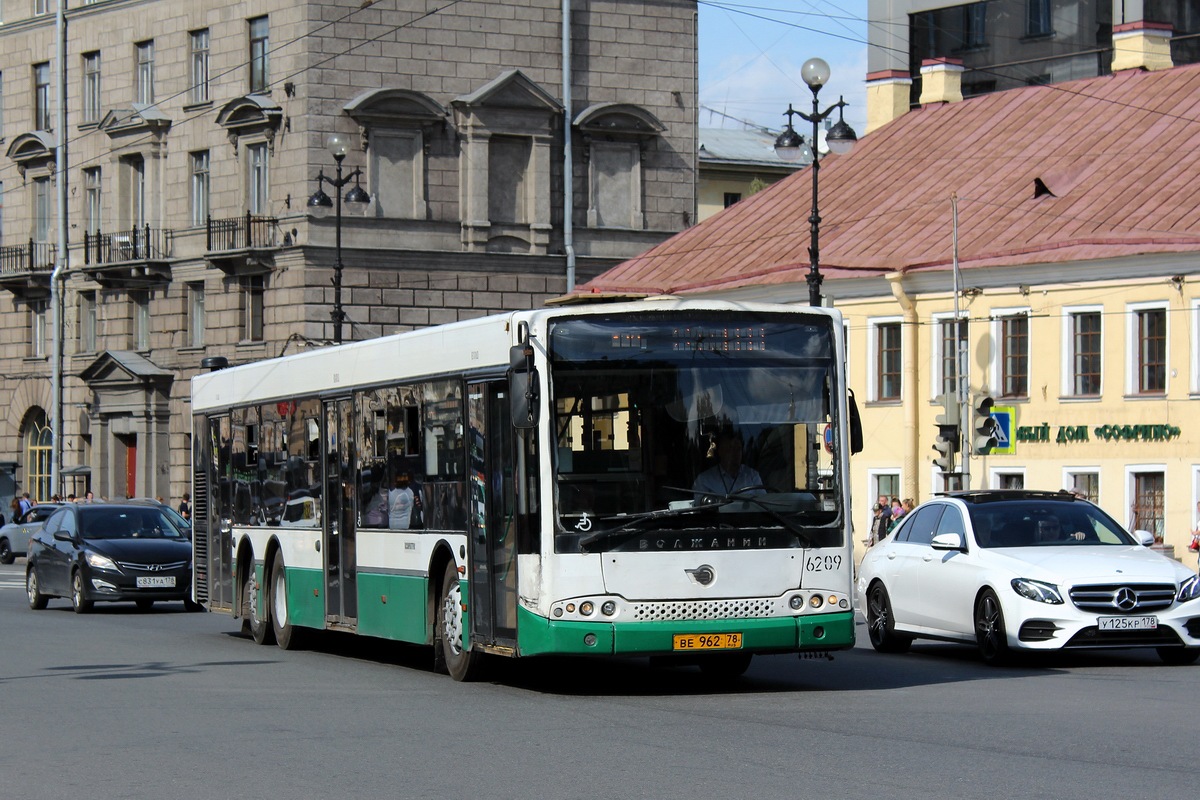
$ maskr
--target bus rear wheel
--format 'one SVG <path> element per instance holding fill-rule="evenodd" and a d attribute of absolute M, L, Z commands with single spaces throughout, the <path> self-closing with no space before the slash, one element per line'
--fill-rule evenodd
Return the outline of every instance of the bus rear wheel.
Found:
<path fill-rule="evenodd" d="M 462 594 L 458 571 L 454 562 L 449 561 L 444 572 L 436 620 L 435 647 L 440 649 L 441 661 L 449 675 L 457 681 L 468 681 L 476 678 L 482 656 L 464 646 L 464 616 L 462 608 Z"/>
<path fill-rule="evenodd" d="M 269 622 L 277 645 L 284 650 L 302 649 L 304 645 L 305 633 L 302 629 L 291 624 L 287 605 L 287 579 L 282 555 L 277 553 L 273 561 L 270 573 L 269 612 Z"/>
<path fill-rule="evenodd" d="M 259 589 L 255 576 L 251 575 L 244 581 L 243 588 L 242 610 L 243 616 L 243 633 L 249 636 L 257 644 L 262 645 L 274 643 L 274 632 L 269 618 L 270 614 L 268 605 L 264 604 L 265 617 L 258 614 Z"/>

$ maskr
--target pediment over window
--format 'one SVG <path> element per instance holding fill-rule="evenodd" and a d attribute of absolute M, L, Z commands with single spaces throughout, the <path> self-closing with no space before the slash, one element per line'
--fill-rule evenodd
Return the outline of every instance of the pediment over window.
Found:
<path fill-rule="evenodd" d="M 109 110 L 98 125 L 99 129 L 105 132 L 111 137 L 130 133 L 163 132 L 171 127 L 173 121 L 155 105 L 133 103 L 128 107 Z"/>
<path fill-rule="evenodd" d="M 666 126 L 648 111 L 636 105 L 624 103 L 604 103 L 593 105 L 582 111 L 572 123 L 583 132 L 591 134 L 605 134 L 639 138 L 655 136 L 666 130 Z"/>
<path fill-rule="evenodd" d="M 452 105 L 465 111 L 477 112 L 482 109 L 532 111 L 557 114 L 561 112 L 562 107 L 554 97 L 519 70 L 509 70 L 473 92 L 457 97 L 452 101 Z"/>
<path fill-rule="evenodd" d="M 14 139 L 7 151 L 8 158 L 15 162 L 23 178 L 27 168 L 41 165 L 53 160 L 55 156 L 54 151 L 57 145 L 56 139 L 53 134 L 45 131 L 35 131 L 21 134 Z"/>
<path fill-rule="evenodd" d="M 145 387 L 171 383 L 174 379 L 174 373 L 160 367 L 144 356 L 134 351 L 108 350 L 99 355 L 80 375 L 85 384 L 95 391 L 106 389 Z"/>
<path fill-rule="evenodd" d="M 360 125 L 379 124 L 395 125 L 445 123 L 448 116 L 447 110 L 434 100 L 419 92 L 394 88 L 383 88 L 362 93 L 343 106 L 343 110 Z"/>
<path fill-rule="evenodd" d="M 264 133 L 269 132 L 271 139 L 280 126 L 283 115 L 282 108 L 266 95 L 250 94 L 235 99 L 226 104 L 217 115 L 217 124 L 225 128 L 231 136 Z"/>

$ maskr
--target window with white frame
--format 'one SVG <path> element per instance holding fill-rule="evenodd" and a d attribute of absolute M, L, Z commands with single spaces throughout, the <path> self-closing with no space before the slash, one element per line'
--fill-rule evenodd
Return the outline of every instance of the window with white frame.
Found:
<path fill-rule="evenodd" d="M 1152 533 L 1156 541 L 1162 541 L 1165 530 L 1165 472 L 1161 467 L 1153 466 L 1130 467 L 1128 474 L 1129 478 L 1130 514 L 1128 526 L 1130 530 L 1144 530 Z"/>
<path fill-rule="evenodd" d="M 934 394 L 946 394 L 953 398 L 957 396 L 962 353 L 968 347 L 968 324 L 966 319 L 955 320 L 950 316 L 935 318 L 934 329 L 935 333 L 934 354 L 935 359 L 934 372 L 935 379 Z"/>
<path fill-rule="evenodd" d="M 1063 395 L 1075 397 L 1098 397 L 1102 390 L 1102 311 L 1100 307 L 1068 308 L 1063 309 L 1064 378 L 1063 385 Z"/>
<path fill-rule="evenodd" d="M 247 209 L 251 214 L 262 215 L 269 214 L 269 174 L 268 145 L 264 142 L 247 145 L 246 150 L 246 185 Z"/>
<path fill-rule="evenodd" d="M 901 320 L 896 318 L 869 321 L 870 338 L 869 343 L 869 362 L 871 366 L 871 398 L 876 401 L 895 401 L 901 399 L 902 379 Z"/>
<path fill-rule="evenodd" d="M 1095 503 L 1099 503 L 1100 473 L 1098 468 L 1075 468 L 1069 467 L 1064 470 L 1064 488 L 1080 497 Z"/>
<path fill-rule="evenodd" d="M 210 162 L 209 151 L 205 150 L 190 153 L 190 219 L 192 227 L 201 227 L 206 225 L 210 209 Z"/>
<path fill-rule="evenodd" d="M 95 353 L 96 347 L 97 314 L 96 307 L 96 295 L 94 291 L 85 291 L 78 294 L 79 315 L 78 338 L 78 352 L 83 353 Z"/>
<path fill-rule="evenodd" d="M 100 121 L 102 110 L 101 77 L 101 55 L 99 50 L 82 54 L 82 119 L 84 123 L 95 123 Z"/>
<path fill-rule="evenodd" d="M 259 342 L 263 340 L 264 328 L 264 309 L 265 281 L 263 276 L 258 275 L 244 276 L 240 279 L 239 308 L 239 319 L 240 341 L 245 342 Z"/>
<path fill-rule="evenodd" d="M 83 169 L 84 197 L 84 218 L 85 232 L 91 234 L 99 233 L 102 227 L 101 212 L 101 168 L 97 167 Z"/>
<path fill-rule="evenodd" d="M 47 321 L 48 301 L 44 299 L 30 301 L 28 308 L 28 326 L 29 334 L 28 353 L 30 357 L 42 357 L 46 356 L 47 332 Z"/>
<path fill-rule="evenodd" d="M 33 96 L 34 126 L 36 130 L 48 131 L 52 130 L 50 92 L 50 62 L 44 62 L 33 66 L 33 74 L 34 92 Z"/>
<path fill-rule="evenodd" d="M 139 291 L 130 293 L 130 299 L 132 310 L 131 349 L 138 351 L 144 351 L 149 349 L 150 320 L 150 301 L 148 292 Z"/>
<path fill-rule="evenodd" d="M 32 237 L 35 243 L 49 243 L 52 215 L 50 178 L 45 176 L 35 178 L 32 182 L 34 216 L 33 223 Z"/>
<path fill-rule="evenodd" d="M 155 102 L 154 80 L 155 76 L 155 47 L 153 39 L 135 44 L 136 73 L 135 78 L 135 101 L 141 103 L 149 105 Z"/>
<path fill-rule="evenodd" d="M 210 101 L 209 88 L 209 80 L 210 36 L 208 28 L 189 32 L 190 54 L 190 84 L 189 101 L 194 104 L 204 103 Z"/>
<path fill-rule="evenodd" d="M 250 78 L 249 89 L 251 93 L 264 92 L 269 91 L 269 20 L 267 16 L 264 16 L 248 20 L 249 28 L 249 52 Z"/>
<path fill-rule="evenodd" d="M 1023 489 L 1025 486 L 1025 474 L 1023 470 L 1000 469 L 991 471 L 991 478 L 992 488 L 997 489 Z"/>
<path fill-rule="evenodd" d="M 187 284 L 187 346 L 195 348 L 203 347 L 205 343 L 205 288 L 203 282 L 193 282 Z"/>
<path fill-rule="evenodd" d="M 1132 305 L 1128 307 L 1128 333 L 1127 350 L 1129 357 L 1128 393 L 1137 396 L 1161 396 L 1167 392 L 1167 308 L 1165 303 Z"/>
<path fill-rule="evenodd" d="M 1005 399 L 1028 398 L 1029 376 L 1029 318 L 1026 312 L 1001 315 L 997 321 L 999 332 L 1000 354 L 997 388 L 1000 396 Z"/>

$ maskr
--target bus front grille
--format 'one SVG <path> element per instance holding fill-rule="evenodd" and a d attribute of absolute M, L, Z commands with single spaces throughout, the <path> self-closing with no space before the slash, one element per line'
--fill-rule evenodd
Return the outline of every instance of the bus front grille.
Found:
<path fill-rule="evenodd" d="M 783 609 L 782 604 L 776 600 L 763 598 L 743 599 L 658 602 L 636 602 L 631 604 L 632 617 L 638 621 L 662 621 L 712 619 L 731 619 L 768 617 L 794 613 Z"/>

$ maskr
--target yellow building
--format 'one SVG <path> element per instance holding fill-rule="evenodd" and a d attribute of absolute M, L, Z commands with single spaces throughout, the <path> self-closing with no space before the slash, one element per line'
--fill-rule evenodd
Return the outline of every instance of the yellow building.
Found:
<path fill-rule="evenodd" d="M 1034 86 L 920 107 L 865 137 L 850 154 L 823 159 L 820 175 L 822 301 L 845 315 L 850 383 L 862 415 L 866 448 L 851 461 L 857 540 L 865 539 L 871 504 L 880 493 L 921 501 L 944 489 L 1014 487 L 1081 491 L 1126 526 L 1152 531 L 1185 560 L 1200 494 L 1200 197 L 1190 188 L 1200 181 L 1200 124 L 1191 112 L 1200 102 L 1200 65 L 1156 71 L 1131 70 L 1053 86 Z M 807 304 L 812 173 L 806 169 L 590 281 L 578 294 L 703 294 L 738 299 Z M 965 442 L 974 445 L 977 401 L 992 397 L 999 446 L 986 455 L 959 452 L 947 470 L 937 466 L 938 416 L 949 412 L 937 398 L 948 391 L 957 397 Z"/>

